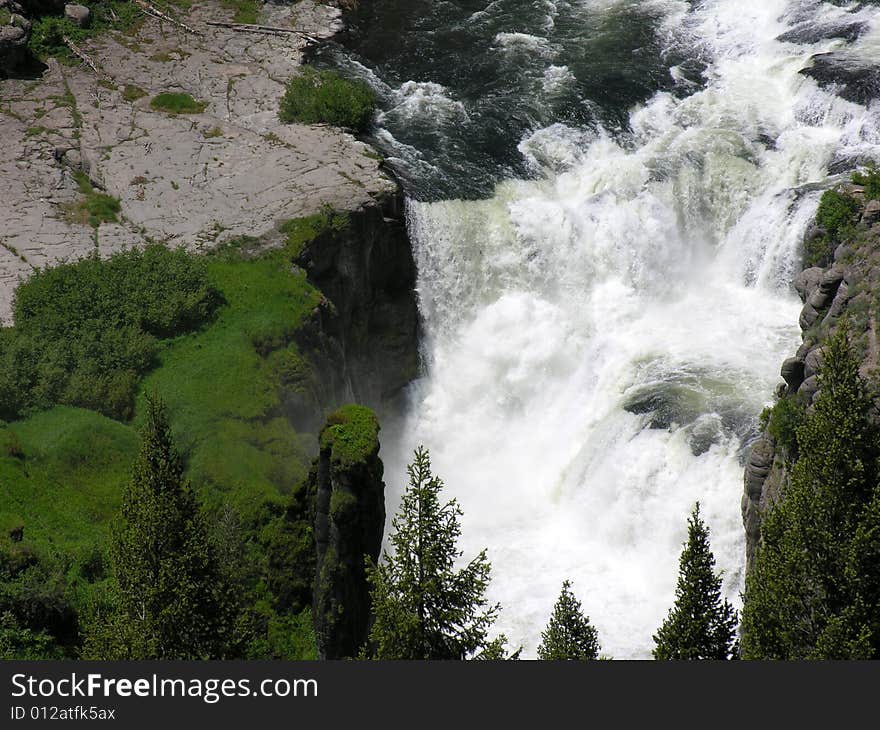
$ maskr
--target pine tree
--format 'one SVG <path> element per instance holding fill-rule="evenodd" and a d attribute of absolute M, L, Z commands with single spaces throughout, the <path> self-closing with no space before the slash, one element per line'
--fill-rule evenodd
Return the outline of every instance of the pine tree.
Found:
<path fill-rule="evenodd" d="M 597 631 L 583 613 L 581 604 L 571 591 L 571 582 L 566 580 L 563 584 L 561 593 L 554 607 L 552 615 L 547 627 L 542 633 L 542 641 L 538 649 L 538 657 L 542 660 L 594 660 L 598 658 L 600 648 Z"/>
<path fill-rule="evenodd" d="M 184 478 L 183 463 L 173 443 L 164 405 L 157 398 L 148 398 L 146 418 L 141 449 L 133 467 L 132 477 L 124 493 L 121 511 L 112 533 L 111 557 L 115 582 L 106 606 L 94 616 L 87 632 L 85 653 L 88 658 L 113 659 L 185 659 L 226 658 L 233 652 L 234 638 L 235 604 L 218 567 L 209 539 L 205 521 L 189 484 Z"/>
<path fill-rule="evenodd" d="M 457 570 L 453 566 L 463 553 L 457 547 L 462 511 L 454 499 L 441 504 L 442 481 L 431 473 L 429 454 L 422 446 L 415 450 L 413 462 L 408 466 L 409 485 L 403 497 L 400 509 L 392 521 L 393 531 L 390 537 L 393 554 L 384 553 L 381 563 L 367 565 L 374 619 L 370 632 L 368 653 L 378 659 L 430 659 L 505 658 L 499 641 L 488 640 L 488 633 L 495 619 L 500 606 L 488 604 L 485 593 L 489 583 L 491 567 L 484 550 L 465 566 Z"/>
<path fill-rule="evenodd" d="M 849 327 L 844 321 L 823 351 L 824 362 L 819 373 L 820 390 L 811 413 L 797 432 L 798 457 L 781 497 L 767 512 L 761 526 L 761 541 L 746 582 L 743 613 L 743 658 L 766 659 L 853 659 L 875 656 L 880 644 L 880 561 L 880 487 L 878 483 L 878 460 L 880 456 L 880 432 L 875 422 L 873 401 L 859 372 L 860 362 L 849 341 Z"/>
<path fill-rule="evenodd" d="M 700 508 L 697 502 L 688 523 L 688 540 L 681 555 L 675 603 L 663 624 L 655 635 L 654 658 L 660 660 L 685 660 L 700 659 L 725 660 L 733 657 L 737 622 L 736 612 L 730 603 L 721 597 L 722 579 L 714 572 L 715 560 L 710 547 L 708 530 L 700 516 Z"/>

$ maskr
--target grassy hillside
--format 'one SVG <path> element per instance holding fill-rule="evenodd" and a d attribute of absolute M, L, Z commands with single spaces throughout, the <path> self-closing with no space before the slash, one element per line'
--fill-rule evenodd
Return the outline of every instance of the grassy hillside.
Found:
<path fill-rule="evenodd" d="M 209 278 L 226 300 L 215 321 L 204 330 L 172 340 L 160 355 L 160 366 L 143 381 L 142 392 L 157 391 L 167 402 L 179 445 L 189 456 L 189 474 L 209 504 L 230 503 L 244 514 L 250 514 L 263 502 L 289 492 L 305 474 L 316 447 L 314 434 L 297 434 L 282 413 L 280 381 L 284 365 L 301 357 L 291 338 L 305 316 L 320 300 L 320 293 L 308 284 L 302 271 L 293 272 L 286 250 L 280 249 L 249 260 L 234 248 L 209 258 Z"/>
<path fill-rule="evenodd" d="M 0 377 L 0 406 L 6 405 L 7 421 L 0 421 L 0 538 L 0 605 L 38 607 L 14 617 L 17 627 L 32 631 L 53 650 L 55 640 L 69 653 L 76 651 L 76 618 L 104 589 L 109 531 L 139 447 L 139 424 L 145 396 L 156 392 L 167 404 L 175 440 L 186 460 L 187 474 L 216 525 L 218 539 L 241 547 L 238 569 L 253 595 L 257 622 L 265 633 L 256 635 L 252 649 L 258 657 L 307 658 L 315 652 L 304 589 L 275 595 L 270 566 L 285 557 L 285 529 L 310 540 L 311 526 L 295 493 L 317 450 L 317 434 L 297 432 L 285 414 L 283 397 L 313 384 L 316 377 L 294 341 L 295 332 L 323 297 L 292 262 L 305 245 L 328 227 L 342 228 L 346 218 L 326 212 L 282 225 L 283 244 L 269 249 L 264 241 L 243 238 L 205 257 L 150 248 L 142 254 L 129 252 L 104 261 L 92 259 L 39 272 L 20 288 L 15 327 L 0 330 L 0 360 L 7 374 Z"/>

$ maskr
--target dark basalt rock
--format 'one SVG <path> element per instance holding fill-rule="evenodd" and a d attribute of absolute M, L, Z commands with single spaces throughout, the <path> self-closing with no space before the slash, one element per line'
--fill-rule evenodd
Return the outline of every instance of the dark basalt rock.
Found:
<path fill-rule="evenodd" d="M 8 22 L 0 26 L 0 78 L 10 74 L 26 63 L 29 56 L 27 49 L 27 44 L 30 36 L 31 22 L 23 16 L 24 9 L 19 3 L 12 0 L 0 0 L 0 10 L 6 11 Z"/>
<path fill-rule="evenodd" d="M 868 22 L 856 22 L 820 25 L 807 22 L 798 25 L 777 37 L 777 41 L 811 45 L 827 39 L 843 39 L 850 43 L 855 40 L 868 29 Z"/>
<path fill-rule="evenodd" d="M 850 288 L 845 280 L 840 285 L 829 309 L 823 321 L 823 325 L 831 325 L 838 319 L 843 312 L 852 296 L 850 292 Z"/>
<path fill-rule="evenodd" d="M 805 364 L 804 361 L 796 357 L 792 357 L 785 360 L 782 365 L 780 374 L 785 381 L 789 391 L 793 393 L 797 391 L 804 379 Z"/>
<path fill-rule="evenodd" d="M 802 331 L 805 331 L 810 329 L 820 317 L 820 316 L 816 309 L 808 302 L 807 302 L 802 309 L 799 319 L 799 325 Z"/>
<path fill-rule="evenodd" d="M 367 639 L 370 615 L 370 600 L 365 565 L 365 556 L 378 561 L 385 524 L 383 465 L 379 457 L 378 422 L 371 410 L 358 406 L 346 406 L 330 416 L 320 438 L 320 453 L 310 478 L 315 480 L 316 507 L 315 516 L 316 569 L 313 610 L 316 637 L 320 659 L 355 658 Z"/>
<path fill-rule="evenodd" d="M 813 65 L 809 68 L 803 69 L 801 73 L 814 79 L 823 88 L 833 87 L 836 94 L 845 99 L 864 105 L 880 95 L 880 67 L 874 66 L 858 65 L 856 61 L 840 54 L 829 53 L 813 55 Z"/>
<path fill-rule="evenodd" d="M 818 379 L 816 375 L 806 378 L 799 388 L 797 393 L 802 396 L 807 403 L 812 403 L 815 396 L 818 391 Z"/>
<path fill-rule="evenodd" d="M 806 357 L 804 363 L 804 378 L 805 380 L 817 375 L 824 361 L 823 354 L 823 348 L 819 347 L 812 350 L 810 352 Z"/>
<path fill-rule="evenodd" d="M 802 302 L 806 303 L 807 300 L 818 286 L 824 273 L 823 269 L 819 267 L 811 267 L 798 274 L 794 282 L 794 286 L 800 297 Z"/>
<path fill-rule="evenodd" d="M 774 445 L 769 437 L 761 437 L 754 444 L 749 456 L 745 474 L 745 491 L 749 498 L 755 500 L 760 499 L 764 483 L 771 469 L 775 453 Z"/>
<path fill-rule="evenodd" d="M 316 321 L 304 337 L 316 344 L 326 363 L 337 369 L 332 379 L 330 403 L 359 402 L 374 408 L 381 414 L 394 407 L 404 387 L 419 374 L 419 317 L 415 295 L 416 269 L 404 219 L 402 194 L 348 214 L 350 224 L 341 230 L 331 229 L 321 234 L 305 247 L 297 262 L 306 272 L 311 283 L 321 290 L 330 304 L 316 315 Z"/>

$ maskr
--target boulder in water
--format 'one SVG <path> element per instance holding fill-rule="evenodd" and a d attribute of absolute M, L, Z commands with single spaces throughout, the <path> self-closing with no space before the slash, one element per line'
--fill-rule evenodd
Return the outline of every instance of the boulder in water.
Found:
<path fill-rule="evenodd" d="M 880 67 L 873 65 L 865 65 L 843 54 L 826 53 L 813 56 L 813 65 L 809 68 L 803 69 L 801 73 L 814 79 L 823 88 L 831 89 L 842 98 L 864 105 L 880 95 Z"/>
<path fill-rule="evenodd" d="M 869 24 L 865 22 L 854 22 L 817 25 L 811 22 L 804 22 L 777 37 L 777 41 L 808 45 L 812 45 L 821 41 L 831 39 L 842 39 L 848 42 L 854 41 L 867 29 Z"/>

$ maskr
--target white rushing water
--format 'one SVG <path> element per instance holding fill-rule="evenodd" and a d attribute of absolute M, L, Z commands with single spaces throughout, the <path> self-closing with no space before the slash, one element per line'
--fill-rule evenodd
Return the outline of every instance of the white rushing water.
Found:
<path fill-rule="evenodd" d="M 467 558 L 486 546 L 494 569 L 490 597 L 504 605 L 497 627 L 532 657 L 564 578 L 568 578 L 600 635 L 604 653 L 620 658 L 650 657 L 653 635 L 673 601 L 678 559 L 692 505 L 700 500 L 728 597 L 738 605 L 743 579 L 744 543 L 740 511 L 743 448 L 761 409 L 772 397 L 781 362 L 797 348 L 799 301 L 789 285 L 799 261 L 800 239 L 813 214 L 830 161 L 842 150 L 871 154 L 878 141 L 876 121 L 868 110 L 830 95 L 800 73 L 812 53 L 834 50 L 844 42 L 830 39 L 808 47 L 775 40 L 797 19 L 834 17 L 844 11 L 823 3 L 779 0 L 712 0 L 697 5 L 667 2 L 669 38 L 690 43 L 709 59 L 707 86 L 682 99 L 661 92 L 631 114 L 632 137 L 625 143 L 558 124 L 524 138 L 520 152 L 543 172 L 539 181 L 505 181 L 490 200 L 409 203 L 409 221 L 419 269 L 419 298 L 425 325 L 425 376 L 413 388 L 411 412 L 400 444 L 384 444 L 390 515 L 396 509 L 405 465 L 416 443 L 429 447 L 435 469 L 464 509 L 462 547 Z M 499 54 L 516 45 L 544 49 L 538 28 L 500 38 Z M 872 27 L 848 52 L 876 56 L 877 32 Z M 420 104 L 442 90 L 427 85 L 407 89 Z M 547 84 L 566 83 L 566 71 L 548 60 Z M 647 401 L 667 409 L 648 414 Z"/>

